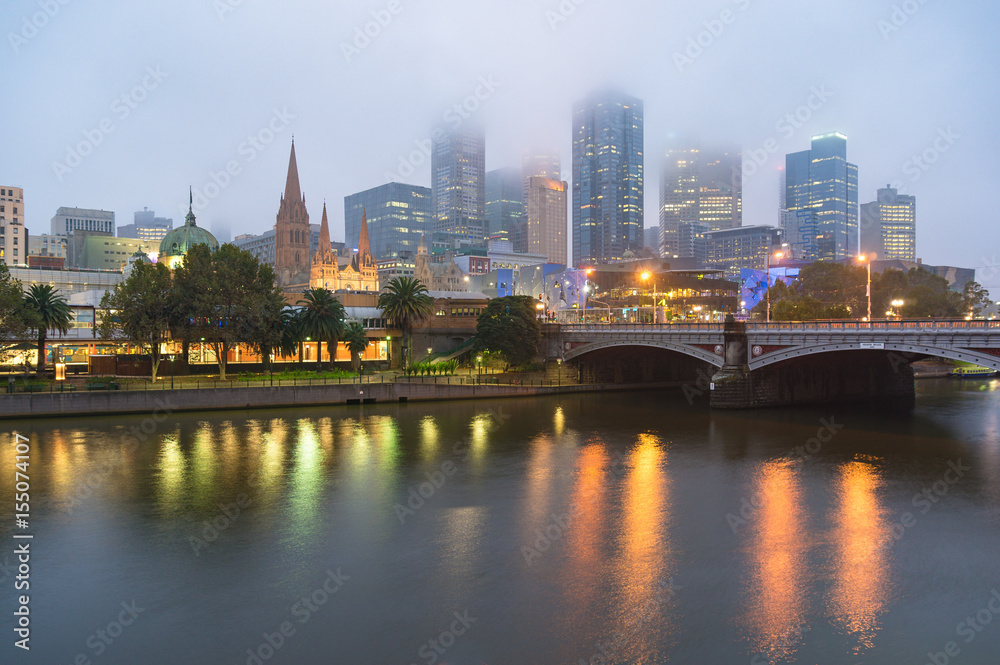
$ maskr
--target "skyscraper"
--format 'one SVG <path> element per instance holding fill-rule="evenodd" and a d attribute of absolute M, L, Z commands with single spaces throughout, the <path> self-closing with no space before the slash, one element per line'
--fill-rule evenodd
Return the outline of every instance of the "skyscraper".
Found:
<path fill-rule="evenodd" d="M 110 211 L 64 207 L 60 207 L 51 220 L 51 234 L 67 236 L 74 231 L 84 231 L 95 232 L 113 236 L 115 232 L 115 213 Z"/>
<path fill-rule="evenodd" d="M 293 139 L 291 147 L 285 190 L 280 202 L 279 210 L 276 217 L 274 265 L 279 285 L 284 286 L 308 282 L 311 266 L 309 217 L 305 203 L 305 198 L 300 189 L 296 157 Z"/>
<path fill-rule="evenodd" d="M 486 234 L 485 213 L 485 192 L 486 182 L 485 159 L 485 135 L 482 130 L 473 128 L 460 128 L 449 133 L 434 143 L 432 153 L 432 208 L 435 232 L 459 234 L 473 239 L 477 242 L 483 242 Z"/>
<path fill-rule="evenodd" d="M 888 185 L 878 190 L 876 201 L 862 205 L 860 214 L 861 254 L 870 255 L 879 260 L 916 261 L 916 204 L 914 196 L 899 195 L 897 190 Z"/>
<path fill-rule="evenodd" d="M 403 257 L 413 260 L 421 237 L 425 235 L 430 238 L 434 229 L 431 214 L 431 189 L 424 187 L 414 186 L 393 182 L 345 197 L 344 202 L 346 242 L 349 248 L 358 248 L 361 233 L 363 216 L 367 215 L 367 231 L 369 235 L 371 253 L 379 260 Z"/>
<path fill-rule="evenodd" d="M 639 99 L 619 93 L 599 93 L 576 103 L 573 112 L 573 259 L 576 264 L 619 261 L 627 251 L 640 254 L 643 244 L 643 103 Z"/>
<path fill-rule="evenodd" d="M 29 248 L 29 233 L 25 225 L 24 208 L 24 196 L 22 188 L 3 186 L 0 190 L 0 263 L 8 265 L 26 265 Z"/>
<path fill-rule="evenodd" d="M 568 182 L 539 177 L 531 177 L 529 189 L 525 235 L 526 244 L 525 253 L 546 255 L 549 263 L 567 265 L 567 200 Z"/>
<path fill-rule="evenodd" d="M 133 223 L 118 228 L 118 237 L 125 238 L 135 238 L 150 241 L 160 241 L 173 227 L 173 219 L 155 217 L 155 212 L 144 207 L 144 211 L 135 211 Z"/>
<path fill-rule="evenodd" d="M 786 155 L 785 182 L 785 210 L 784 221 L 786 236 L 796 259 L 835 261 L 852 257 L 858 250 L 858 167 L 846 161 L 847 138 L 838 132 L 813 137 L 810 150 Z"/>
<path fill-rule="evenodd" d="M 521 173 L 522 179 L 522 198 L 526 208 L 527 205 L 531 177 L 541 177 L 557 181 L 561 180 L 561 161 L 558 151 L 552 149 L 548 151 L 531 150 L 523 152 Z"/>
<path fill-rule="evenodd" d="M 682 248 L 679 239 L 684 224 L 696 224 L 706 226 L 710 232 L 732 228 L 742 225 L 742 154 L 738 147 L 704 150 L 692 145 L 674 147 L 667 151 L 661 176 L 659 220 L 661 241 L 660 255 L 667 258 L 689 258 L 687 251 L 689 244 Z M 692 238 L 691 228 L 684 233 Z"/>
<path fill-rule="evenodd" d="M 486 172 L 485 209 L 486 233 L 489 238 L 495 240 L 512 240 L 515 225 L 524 221 L 525 207 L 522 197 L 522 175 L 520 169 L 507 167 Z"/>

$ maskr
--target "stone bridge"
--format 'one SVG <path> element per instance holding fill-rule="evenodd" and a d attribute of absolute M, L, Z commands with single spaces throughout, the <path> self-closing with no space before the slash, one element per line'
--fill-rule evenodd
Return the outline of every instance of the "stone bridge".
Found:
<path fill-rule="evenodd" d="M 545 352 L 548 358 L 577 366 L 582 380 L 610 382 L 703 381 L 707 375 L 712 405 L 724 409 L 843 400 L 913 400 L 914 392 L 911 362 L 931 357 L 965 361 L 1000 371 L 1000 321 L 930 320 L 867 321 L 844 321 L 751 323 L 605 324 L 545 325 Z"/>

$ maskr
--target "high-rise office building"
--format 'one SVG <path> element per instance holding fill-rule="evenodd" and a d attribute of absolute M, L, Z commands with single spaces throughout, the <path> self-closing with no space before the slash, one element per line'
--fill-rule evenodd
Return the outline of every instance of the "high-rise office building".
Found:
<path fill-rule="evenodd" d="M 51 235 L 60 235 L 67 236 L 73 231 L 90 231 L 115 236 L 115 212 L 109 211 L 63 207 L 59 207 L 55 216 L 51 220 Z"/>
<path fill-rule="evenodd" d="M 522 174 L 520 169 L 507 167 L 486 172 L 485 208 L 486 224 L 486 234 L 490 240 L 512 240 L 515 226 L 525 220 L 525 203 L 522 197 Z"/>
<path fill-rule="evenodd" d="M 526 246 L 524 253 L 545 255 L 550 263 L 567 265 L 567 202 L 568 182 L 533 176 L 530 180 L 525 228 Z"/>
<path fill-rule="evenodd" d="M 485 135 L 481 129 L 464 127 L 450 132 L 434 143 L 432 151 L 432 210 L 435 232 L 458 234 L 469 238 L 478 243 L 483 243 L 486 235 L 485 208 L 486 181 L 485 158 Z"/>
<path fill-rule="evenodd" d="M 576 103 L 573 110 L 573 258 L 574 264 L 605 263 L 620 260 L 627 251 L 638 255 L 643 246 L 643 103 L 639 99 L 619 93 L 599 93 Z"/>
<path fill-rule="evenodd" d="M 25 224 L 23 188 L 18 187 L 0 186 L 0 263 L 10 266 L 19 265 L 27 265 L 27 258 L 29 251 L 29 237 L 28 230 Z"/>
<path fill-rule="evenodd" d="M 742 153 L 738 147 L 705 150 L 694 146 L 677 146 L 667 151 L 661 175 L 659 220 L 660 228 L 660 255 L 667 258 L 690 258 L 678 243 L 681 225 L 693 223 L 707 226 L 711 231 L 733 228 L 742 225 Z"/>
<path fill-rule="evenodd" d="M 522 200 L 527 207 L 530 178 L 535 177 L 541 177 L 557 181 L 561 180 L 561 161 L 558 151 L 552 149 L 548 151 L 525 151 L 522 156 L 522 166 L 521 170 L 522 184 Z"/>
<path fill-rule="evenodd" d="M 708 244 L 707 235 L 711 229 L 708 225 L 698 222 L 682 222 L 679 227 L 677 234 L 678 258 L 684 258 L 693 259 L 697 267 L 702 267 L 706 265 L 708 260 Z"/>
<path fill-rule="evenodd" d="M 144 211 L 135 211 L 133 223 L 118 228 L 118 237 L 125 238 L 134 238 L 146 241 L 161 241 L 169 231 L 173 229 L 173 219 L 156 217 L 154 212 L 144 207 Z"/>
<path fill-rule="evenodd" d="M 916 202 L 914 196 L 899 194 L 897 190 L 888 185 L 878 190 L 876 201 L 862 205 L 860 215 L 861 254 L 872 255 L 879 260 L 916 261 Z"/>
<path fill-rule="evenodd" d="M 414 260 L 421 236 L 431 237 L 433 230 L 433 222 L 431 214 L 431 189 L 424 187 L 414 186 L 393 182 L 364 191 L 346 196 L 344 200 L 346 244 L 351 248 L 358 248 L 361 232 L 363 216 L 367 215 L 367 228 L 371 251 L 377 261 L 400 257 Z"/>
<path fill-rule="evenodd" d="M 789 243 L 796 259 L 834 261 L 846 259 L 858 253 L 858 167 L 847 162 L 847 138 L 838 132 L 813 137 L 810 150 L 786 155 L 785 182 L 785 213 L 783 221 Z"/>
<path fill-rule="evenodd" d="M 735 228 L 706 232 L 708 255 L 708 263 L 711 267 L 724 270 L 726 279 L 739 280 L 742 269 L 764 270 L 768 264 L 768 254 L 782 243 L 780 229 L 769 226 L 743 226 Z"/>

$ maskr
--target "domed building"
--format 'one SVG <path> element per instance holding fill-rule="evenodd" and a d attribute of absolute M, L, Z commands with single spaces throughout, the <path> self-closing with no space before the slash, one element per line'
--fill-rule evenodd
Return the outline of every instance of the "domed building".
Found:
<path fill-rule="evenodd" d="M 193 212 L 193 193 L 190 193 L 189 211 L 184 225 L 170 231 L 161 241 L 158 262 L 164 263 L 171 271 L 182 263 L 184 257 L 191 247 L 198 244 L 206 244 L 213 252 L 219 249 L 219 242 L 210 232 L 197 226 L 195 216 Z"/>

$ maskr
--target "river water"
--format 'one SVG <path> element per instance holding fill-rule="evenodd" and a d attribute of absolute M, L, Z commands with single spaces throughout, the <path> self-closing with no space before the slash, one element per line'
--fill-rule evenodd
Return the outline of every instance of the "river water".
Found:
<path fill-rule="evenodd" d="M 0 422 L 2 600 L 0 661 L 6 663 L 225 664 L 390 664 L 767 663 L 999 663 L 1000 659 L 1000 381 L 920 381 L 915 411 L 897 414 L 842 406 L 718 413 L 675 392 L 636 392 L 506 400 L 191 414 Z M 30 653 L 14 647 L 16 561 L 13 517 L 15 431 L 30 438 Z"/>

